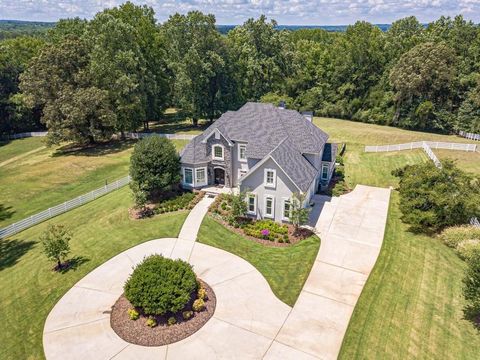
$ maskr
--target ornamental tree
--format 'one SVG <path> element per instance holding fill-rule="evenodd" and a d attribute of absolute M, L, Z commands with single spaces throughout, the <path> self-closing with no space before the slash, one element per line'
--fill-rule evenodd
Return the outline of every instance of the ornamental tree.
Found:
<path fill-rule="evenodd" d="M 71 234 L 69 230 L 63 225 L 49 225 L 46 231 L 41 235 L 40 240 L 43 245 L 44 254 L 46 255 L 48 259 L 57 262 L 55 269 L 59 271 L 62 267 L 62 262 L 69 253 L 70 251 L 70 247 L 69 242 L 71 238 Z"/>
<path fill-rule="evenodd" d="M 138 189 L 145 192 L 150 196 L 155 192 L 167 191 L 180 182 L 180 159 L 174 145 L 171 140 L 158 136 L 149 136 L 139 141 L 135 146 L 131 157 L 130 174 L 132 178 L 131 188 L 135 191 Z"/>

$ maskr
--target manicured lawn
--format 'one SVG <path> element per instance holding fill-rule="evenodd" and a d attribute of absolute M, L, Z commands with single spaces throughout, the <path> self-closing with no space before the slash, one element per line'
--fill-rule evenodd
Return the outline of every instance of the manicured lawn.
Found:
<path fill-rule="evenodd" d="M 0 169 L 3 165 L 1 164 L 6 161 L 10 160 L 25 153 L 44 147 L 45 145 L 42 137 L 32 137 L 28 138 L 13 140 L 8 142 L 4 142 L 0 141 Z"/>
<path fill-rule="evenodd" d="M 276 296 L 288 305 L 293 306 L 299 294 L 308 275 L 319 248 L 320 242 L 319 238 L 314 236 L 304 240 L 290 247 L 280 248 L 268 247 L 247 239 L 237 234 L 232 232 L 208 216 L 206 216 L 202 224 L 198 237 L 199 242 L 225 250 L 243 258 L 256 267 L 265 277 Z"/>
<path fill-rule="evenodd" d="M 53 306 L 66 291 L 90 271 L 115 255 L 135 245 L 148 240 L 165 237 L 177 237 L 188 212 L 180 212 L 161 215 L 145 220 L 130 220 L 127 211 L 132 202 L 129 188 L 125 187 L 83 206 L 27 230 L 8 239 L 0 240 L 0 322 L 2 330 L 0 334 L 0 359 L 43 359 L 42 338 L 44 321 Z M 70 227 L 74 235 L 71 243 L 72 257 L 77 257 L 78 267 L 63 274 L 51 272 L 52 265 L 44 256 L 38 238 L 49 222 L 66 224 Z"/>
<path fill-rule="evenodd" d="M 464 264 L 451 250 L 434 238 L 411 233 L 400 219 L 401 214 L 398 208 L 398 194 L 395 190 L 392 195 L 386 232 L 382 249 L 376 265 L 368 280 L 356 306 L 343 342 L 340 359 L 407 359 L 411 358 L 432 359 L 477 359 L 480 352 L 480 334 L 471 323 L 463 319 L 463 300 L 461 290 Z M 470 142 L 459 137 L 408 131 L 394 128 L 335 119 L 316 118 L 315 123 L 329 133 L 332 141 L 346 142 L 345 164 L 346 180 L 352 188 L 357 184 L 361 184 L 385 187 L 397 185 L 397 179 L 391 175 L 391 170 L 401 166 L 428 160 L 421 150 L 384 153 L 363 153 L 364 145 L 390 144 L 423 140 L 433 140 L 459 142 Z M 456 156 L 459 165 L 466 170 L 476 171 L 479 162 L 474 154 L 470 153 L 434 150 L 441 159 L 447 155 Z"/>
<path fill-rule="evenodd" d="M 130 156 L 135 142 L 112 142 L 106 145 L 100 145 L 94 148 L 70 153 L 59 153 L 56 148 L 45 148 L 22 157 L 19 149 L 23 148 L 23 144 L 31 144 L 25 140 L 33 139 L 36 143 L 40 138 L 31 138 L 20 140 L 14 140 L 5 147 L 15 147 L 17 151 L 3 151 L 4 147 L 0 147 L 0 156 L 6 158 L 15 154 L 19 159 L 0 167 L 0 187 L 2 191 L 0 199 L 0 205 L 7 209 L 0 218 L 0 228 L 43 210 L 95 189 L 127 175 L 129 167 Z M 183 140 L 173 140 L 179 150 L 188 142 Z M 26 145 L 24 154 L 31 148 Z"/>
<path fill-rule="evenodd" d="M 413 234 L 407 231 L 407 226 L 401 222 L 398 207 L 398 192 L 393 192 L 386 232 L 381 253 L 356 306 L 345 337 L 339 359 L 477 359 L 480 352 L 480 335 L 470 322 L 463 319 L 462 309 L 464 304 L 461 292 L 464 264 L 451 250 L 434 238 Z"/>

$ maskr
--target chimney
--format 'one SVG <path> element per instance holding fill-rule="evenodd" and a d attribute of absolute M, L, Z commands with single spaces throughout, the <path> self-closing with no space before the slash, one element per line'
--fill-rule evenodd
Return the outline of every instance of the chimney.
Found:
<path fill-rule="evenodd" d="M 281 100 L 279 103 L 279 109 L 286 109 L 286 104 L 284 100 Z"/>
<path fill-rule="evenodd" d="M 303 111 L 302 114 L 309 122 L 312 122 L 314 113 L 313 111 Z"/>

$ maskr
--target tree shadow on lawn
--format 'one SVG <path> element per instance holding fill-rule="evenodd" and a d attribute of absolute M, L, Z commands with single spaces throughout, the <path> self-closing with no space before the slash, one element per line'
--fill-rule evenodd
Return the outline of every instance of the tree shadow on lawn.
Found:
<path fill-rule="evenodd" d="M 66 264 L 67 265 L 58 270 L 59 273 L 64 274 L 70 271 L 76 271 L 79 267 L 85 263 L 86 263 L 91 260 L 90 259 L 82 256 L 76 256 L 72 258 L 68 260 L 67 260 Z"/>
<path fill-rule="evenodd" d="M 132 147 L 136 142 L 136 140 L 111 140 L 111 141 L 81 146 L 77 144 L 69 144 L 61 147 L 56 150 L 52 155 L 53 157 L 68 156 L 86 156 L 97 157 L 118 153 L 126 150 Z"/>
<path fill-rule="evenodd" d="M 21 257 L 27 253 L 35 245 L 35 241 L 24 241 L 13 239 L 0 239 L 0 271 L 15 265 Z"/>
<path fill-rule="evenodd" d="M 15 212 L 11 206 L 5 206 L 2 204 L 0 204 L 0 221 L 6 220 L 12 217 Z"/>
<path fill-rule="evenodd" d="M 480 314 L 479 309 L 471 305 L 466 305 L 463 310 L 464 317 L 463 318 L 471 323 L 476 329 L 479 334 L 480 332 Z"/>

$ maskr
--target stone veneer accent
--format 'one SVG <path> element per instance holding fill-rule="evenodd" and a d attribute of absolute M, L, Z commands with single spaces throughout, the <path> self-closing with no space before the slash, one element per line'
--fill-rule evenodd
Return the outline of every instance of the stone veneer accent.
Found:
<path fill-rule="evenodd" d="M 218 160 L 211 160 L 208 166 L 208 183 L 213 185 L 214 181 L 214 167 L 221 167 L 225 169 L 225 187 L 232 187 L 233 176 L 232 171 L 232 148 L 224 138 L 220 134 L 220 139 L 215 139 L 215 135 L 212 135 L 207 141 L 206 147 L 207 146 L 206 153 L 208 158 L 212 159 L 212 149 L 213 145 L 218 144 L 223 145 L 224 149 L 224 161 Z"/>

